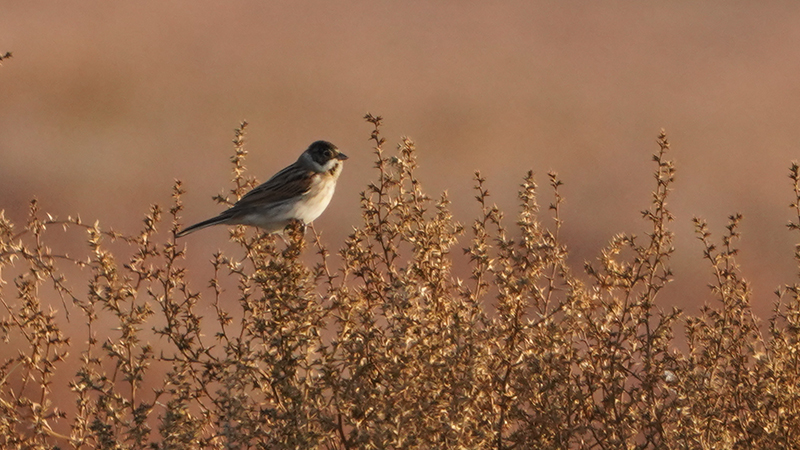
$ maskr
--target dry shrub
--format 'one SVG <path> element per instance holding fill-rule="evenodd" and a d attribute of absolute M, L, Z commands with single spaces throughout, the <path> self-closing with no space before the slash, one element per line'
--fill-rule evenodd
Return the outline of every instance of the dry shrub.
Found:
<path fill-rule="evenodd" d="M 649 209 L 643 211 L 645 235 L 616 235 L 594 264 L 587 264 L 580 277 L 566 264 L 567 248 L 560 242 L 560 181 L 554 172 L 547 176 L 553 199 L 543 220 L 533 173 L 525 175 L 519 194 L 520 214 L 510 223 L 488 200 L 487 181 L 476 172 L 475 191 L 480 214 L 466 230 L 450 216 L 448 197 L 428 198 L 417 179 L 414 143 L 404 138 L 395 154 L 386 154 L 378 117 L 370 116 L 377 177 L 361 195 L 362 220 L 333 259 L 317 234 L 292 227 L 283 240 L 241 227 L 230 228 L 236 255 L 213 254 L 214 275 L 206 289 L 190 286 L 185 265 L 186 242 L 173 239 L 179 227 L 183 186 L 177 181 L 167 222 L 160 207 L 152 206 L 140 233 L 128 236 L 71 218 L 61 220 L 41 214 L 33 201 L 28 221 L 18 229 L 0 214 L 0 263 L 3 336 L 8 343 L 0 369 L 0 443 L 3 448 L 314 448 L 337 449 L 400 448 L 797 448 L 800 441 L 799 356 L 800 284 L 780 291 L 768 326 L 760 327 L 750 310 L 750 292 L 735 263 L 738 216 L 733 216 L 720 245 L 714 242 L 704 222 L 696 220 L 697 232 L 712 270 L 714 302 L 691 318 L 659 307 L 659 297 L 671 278 L 670 259 L 674 247 L 667 201 L 675 173 L 663 132 L 654 156 L 656 184 Z M 240 196 L 256 182 L 245 176 L 244 123 L 234 137 L 233 189 L 215 198 L 225 204 Z M 55 227 L 86 232 L 86 256 L 71 257 L 47 246 L 48 234 Z M 60 314 L 51 308 L 56 293 L 73 316 L 69 324 L 83 324 L 85 334 L 66 336 Z M 467 257 L 472 267 L 468 279 L 457 279 L 451 272 L 453 257 Z M 800 168 L 792 166 L 798 220 L 789 227 L 800 231 Z M 65 267 L 88 278 L 84 288 L 67 283 Z M 679 350 L 672 332 L 684 323 L 686 350 Z M 68 396 L 53 394 L 68 383 Z M 300 255 L 317 254 L 311 265 Z"/>

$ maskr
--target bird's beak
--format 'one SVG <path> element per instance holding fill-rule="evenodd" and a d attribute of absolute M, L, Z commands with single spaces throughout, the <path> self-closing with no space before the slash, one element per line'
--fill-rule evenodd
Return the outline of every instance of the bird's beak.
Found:
<path fill-rule="evenodd" d="M 348 159 L 348 156 L 343 153 L 339 152 L 336 158 L 339 160 L 344 160 Z"/>

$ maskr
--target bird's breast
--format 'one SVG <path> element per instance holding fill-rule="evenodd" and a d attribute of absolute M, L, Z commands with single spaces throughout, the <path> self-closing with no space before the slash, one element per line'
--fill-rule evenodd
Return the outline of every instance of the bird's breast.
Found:
<path fill-rule="evenodd" d="M 306 223 L 308 223 L 319 217 L 329 204 L 334 192 L 336 183 L 336 177 L 326 174 L 318 177 L 312 184 L 308 192 L 304 195 L 302 200 L 295 203 L 292 208 L 292 215 Z"/>

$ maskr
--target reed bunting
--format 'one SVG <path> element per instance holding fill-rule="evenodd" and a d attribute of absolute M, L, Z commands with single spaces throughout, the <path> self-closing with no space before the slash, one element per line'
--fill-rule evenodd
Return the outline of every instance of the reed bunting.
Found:
<path fill-rule="evenodd" d="M 343 161 L 349 158 L 328 141 L 316 141 L 293 163 L 273 176 L 269 180 L 250 191 L 229 209 L 214 217 L 188 227 L 176 234 L 177 238 L 209 226 L 221 224 L 234 225 L 250 225 L 259 227 L 270 233 L 281 232 L 292 220 L 298 220 L 304 225 L 313 221 L 325 210 L 333 195 L 337 180 L 342 170 Z"/>

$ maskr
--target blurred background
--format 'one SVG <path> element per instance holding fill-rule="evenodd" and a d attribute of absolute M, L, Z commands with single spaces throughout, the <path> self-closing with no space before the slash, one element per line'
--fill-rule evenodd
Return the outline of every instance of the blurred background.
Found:
<path fill-rule="evenodd" d="M 538 175 L 541 205 L 550 203 L 546 172 L 556 170 L 564 182 L 563 235 L 576 271 L 587 261 L 595 261 L 600 250 L 618 231 L 642 235 L 648 230 L 639 213 L 650 205 L 657 134 L 666 128 L 678 170 L 670 205 L 676 217 L 675 282 L 662 294 L 661 306 L 679 305 L 692 313 L 710 297 L 711 272 L 693 232 L 691 217 L 705 217 L 719 239 L 729 214 L 743 212 L 740 264 L 753 286 L 756 312 L 766 318 L 778 286 L 797 280 L 792 247 L 798 239 L 786 229 L 793 197 L 787 169 L 800 150 L 800 3 L 732 1 L 678 2 L 478 1 L 218 1 L 57 2 L 0 0 L 0 52 L 14 52 L 0 69 L 0 209 L 17 224 L 24 224 L 29 200 L 39 198 L 42 209 L 62 218 L 73 214 L 129 234 L 137 231 L 150 203 L 168 206 L 174 178 L 186 184 L 184 222 L 193 224 L 222 210 L 210 197 L 229 188 L 232 130 L 247 119 L 248 169 L 262 181 L 292 161 L 315 139 L 329 139 L 350 156 L 330 208 L 315 224 L 328 245 L 336 249 L 360 218 L 358 194 L 375 176 L 365 112 L 384 116 L 389 150 L 406 134 L 419 148 L 420 180 L 432 197 L 448 190 L 457 220 L 467 225 L 479 212 L 472 193 L 473 171 L 482 170 L 494 201 L 504 209 L 510 226 L 517 211 L 516 189 L 529 168 Z M 226 227 L 213 227 L 185 238 L 197 289 L 206 285 L 212 251 L 228 248 Z"/>

